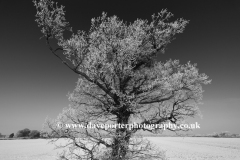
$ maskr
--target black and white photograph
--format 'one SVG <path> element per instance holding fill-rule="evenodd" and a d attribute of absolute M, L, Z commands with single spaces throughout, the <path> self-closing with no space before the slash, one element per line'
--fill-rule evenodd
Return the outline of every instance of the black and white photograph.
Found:
<path fill-rule="evenodd" d="M 240 28 L 240 1 L 234 0 L 136 0 L 0 0 L 0 48 L 0 160 L 240 160 Z"/>

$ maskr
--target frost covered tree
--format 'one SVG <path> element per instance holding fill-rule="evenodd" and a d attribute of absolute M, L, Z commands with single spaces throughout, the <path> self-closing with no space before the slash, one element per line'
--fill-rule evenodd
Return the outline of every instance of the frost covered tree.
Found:
<path fill-rule="evenodd" d="M 174 15 L 166 10 L 152 16 L 151 23 L 146 20 L 138 19 L 130 24 L 124 22 L 115 16 L 109 17 L 104 13 L 100 17 L 91 19 L 91 27 L 88 32 L 80 31 L 74 34 L 64 16 L 65 14 L 63 6 L 59 6 L 51 0 L 33 0 L 37 10 L 36 20 L 45 38 L 50 51 L 56 56 L 68 67 L 74 72 L 79 75 L 77 85 L 73 93 L 69 94 L 70 106 L 64 109 L 62 113 L 54 120 L 48 119 L 45 124 L 54 136 L 67 138 L 70 141 L 64 146 L 70 149 L 62 156 L 62 159 L 100 160 L 106 159 L 117 160 L 164 159 L 164 155 L 157 150 L 154 150 L 149 142 L 143 139 L 134 137 L 136 133 L 142 130 L 148 131 L 154 133 L 159 133 L 164 129 L 160 127 L 146 128 L 139 127 L 129 128 L 129 125 L 135 121 L 138 125 L 148 124 L 155 125 L 164 124 L 170 122 L 177 125 L 181 124 L 187 117 L 194 117 L 199 114 L 198 105 L 202 98 L 202 84 L 207 84 L 211 82 L 205 74 L 199 74 L 195 64 L 186 63 L 188 64 L 181 65 L 178 60 L 169 60 L 165 62 L 160 62 L 156 61 L 157 54 L 163 53 L 167 44 L 169 44 L 177 33 L 182 33 L 188 21 L 183 19 L 178 19 L 174 21 L 170 22 L 169 18 Z M 86 126 L 92 124 L 121 124 L 121 126 L 110 128 L 103 127 L 87 128 L 73 127 L 67 128 L 66 124 L 77 124 Z M 57 40 L 59 48 L 54 49 L 50 44 L 52 37 Z M 72 32 L 72 36 L 68 39 L 64 38 L 63 31 L 68 31 Z M 64 54 L 65 58 L 59 55 L 59 51 Z M 62 127 L 58 127 L 60 123 Z"/>

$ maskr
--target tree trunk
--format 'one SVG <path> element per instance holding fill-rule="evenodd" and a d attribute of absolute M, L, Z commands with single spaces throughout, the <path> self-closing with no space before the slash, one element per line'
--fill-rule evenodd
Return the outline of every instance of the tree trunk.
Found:
<path fill-rule="evenodd" d="M 129 133 L 128 128 L 124 127 L 125 128 L 121 128 L 121 125 L 119 129 L 118 127 L 116 130 L 116 134 L 114 138 L 113 139 L 112 156 L 112 160 L 123 160 L 127 157 L 126 156 L 128 149 L 129 145 L 129 141 L 131 136 L 130 131 Z M 117 123 L 120 124 L 128 124 L 129 119 L 130 115 L 131 114 L 123 114 L 120 116 L 118 116 Z"/>

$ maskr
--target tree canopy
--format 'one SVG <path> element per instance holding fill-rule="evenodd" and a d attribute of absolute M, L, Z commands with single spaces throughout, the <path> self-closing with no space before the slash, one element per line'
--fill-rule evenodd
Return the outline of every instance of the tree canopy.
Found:
<path fill-rule="evenodd" d="M 36 20 L 41 30 L 52 53 L 59 58 L 62 62 L 79 76 L 76 88 L 69 96 L 71 106 L 63 110 L 56 120 L 46 122 L 50 128 L 61 136 L 72 139 L 72 150 L 82 149 L 86 154 L 78 156 L 84 159 L 93 159 L 100 156 L 100 152 L 109 158 L 118 160 L 123 159 L 138 159 L 142 158 L 149 159 L 159 153 L 150 155 L 146 153 L 152 149 L 148 143 L 140 143 L 130 138 L 136 133 L 141 130 L 146 130 L 155 133 L 162 131 L 162 128 L 147 129 L 141 128 L 134 128 L 131 130 L 124 128 L 109 129 L 99 128 L 92 129 L 86 128 L 78 130 L 69 127 L 66 133 L 66 127 L 58 128 L 55 124 L 60 122 L 64 125 L 70 123 L 80 124 L 99 123 L 112 123 L 127 124 L 137 119 L 140 120 L 140 124 L 161 124 L 169 122 L 176 124 L 180 124 L 188 117 L 193 117 L 199 114 L 198 105 L 202 98 L 202 84 L 209 84 L 210 82 L 207 75 L 198 73 L 197 65 L 189 63 L 181 65 L 178 60 L 169 60 L 165 62 L 156 61 L 156 56 L 164 52 L 167 44 L 171 42 L 176 34 L 182 33 L 188 23 L 188 21 L 181 18 L 171 22 L 169 19 L 174 15 L 166 10 L 164 10 L 153 16 L 150 22 L 146 20 L 138 19 L 132 23 L 123 22 L 116 16 L 108 17 L 105 12 L 99 17 L 91 19 L 91 27 L 88 32 L 80 31 L 74 34 L 64 16 L 65 14 L 63 6 L 59 6 L 50 0 L 33 0 L 37 9 Z M 52 38 L 57 39 L 59 48 L 53 49 L 49 43 Z M 72 36 L 68 39 L 64 39 L 63 32 L 66 30 L 72 32 Z M 111 142 L 105 141 L 103 134 L 108 135 L 113 138 Z M 62 58 L 57 52 L 62 51 L 66 58 Z M 99 150 L 99 145 L 103 145 L 106 150 Z M 139 149 L 137 144 L 142 144 L 144 149 Z M 77 140 L 78 137 L 82 137 L 85 141 Z"/>
<path fill-rule="evenodd" d="M 19 130 L 16 135 L 16 137 L 28 137 L 30 132 L 32 131 L 27 128 L 26 128 L 22 130 Z"/>

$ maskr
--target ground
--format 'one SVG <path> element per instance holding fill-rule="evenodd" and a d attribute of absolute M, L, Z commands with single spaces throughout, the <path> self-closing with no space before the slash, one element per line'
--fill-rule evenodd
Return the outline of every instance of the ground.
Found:
<path fill-rule="evenodd" d="M 240 138 L 218 138 L 196 137 L 156 137 L 149 137 L 148 139 L 155 143 L 161 149 L 166 151 L 166 154 L 168 158 L 169 156 L 169 160 L 240 160 Z"/>
<path fill-rule="evenodd" d="M 195 137 L 147 137 L 151 141 L 161 149 L 166 151 L 166 154 L 169 160 L 240 160 L 240 138 L 217 138 Z M 56 160 L 56 154 L 61 150 L 54 150 L 54 144 L 49 144 L 47 140 L 39 139 L 31 139 L 27 140 L 0 140 L 0 159 L 3 160 Z M 64 143 L 63 139 L 57 143 Z"/>

